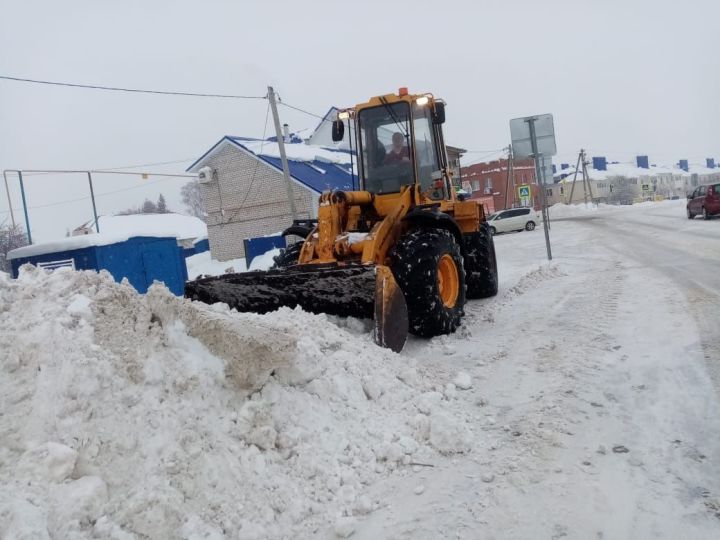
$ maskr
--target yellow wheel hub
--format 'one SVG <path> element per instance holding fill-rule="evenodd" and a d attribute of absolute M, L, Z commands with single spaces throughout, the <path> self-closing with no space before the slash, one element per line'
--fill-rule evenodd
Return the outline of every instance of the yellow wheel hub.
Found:
<path fill-rule="evenodd" d="M 438 269 L 437 274 L 439 295 L 445 307 L 452 308 L 456 305 L 459 293 L 459 276 L 457 267 L 451 255 L 445 254 L 438 260 Z"/>

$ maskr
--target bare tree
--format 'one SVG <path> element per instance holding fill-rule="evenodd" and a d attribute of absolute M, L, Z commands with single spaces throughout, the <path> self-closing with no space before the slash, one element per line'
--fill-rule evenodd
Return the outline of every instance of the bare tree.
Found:
<path fill-rule="evenodd" d="M 182 186 L 181 191 L 182 201 L 185 205 L 190 215 L 197 217 L 205 221 L 207 216 L 204 209 L 204 199 L 200 184 L 197 180 L 193 180 Z"/>
<path fill-rule="evenodd" d="M 11 265 L 9 260 L 7 260 L 7 255 L 11 250 L 28 245 L 27 238 L 24 228 L 18 224 L 14 226 L 3 223 L 0 223 L 0 271 L 11 272 Z"/>

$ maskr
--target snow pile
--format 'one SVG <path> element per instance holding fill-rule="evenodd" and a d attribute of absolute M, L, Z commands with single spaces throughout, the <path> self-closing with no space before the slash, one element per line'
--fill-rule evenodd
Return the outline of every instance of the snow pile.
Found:
<path fill-rule="evenodd" d="M 273 258 L 280 253 L 280 249 L 272 249 L 261 255 L 257 256 L 253 259 L 249 268 L 247 267 L 245 258 L 233 259 L 226 261 L 219 261 L 212 259 L 210 251 L 204 252 L 186 258 L 186 262 L 188 271 L 188 279 L 192 280 L 196 279 L 202 275 L 207 276 L 217 276 L 229 273 L 235 273 L 258 270 L 268 270 L 274 263 Z"/>
<path fill-rule="evenodd" d="M 274 258 L 280 254 L 280 248 L 275 248 L 268 251 L 261 255 L 254 257 L 250 265 L 249 270 L 253 271 L 258 270 L 267 270 L 273 266 L 274 262 Z"/>
<path fill-rule="evenodd" d="M 557 218 L 563 218 L 584 216 L 591 212 L 595 212 L 605 210 L 611 211 L 621 208 L 620 206 L 610 205 L 602 203 L 597 204 L 593 203 L 583 203 L 570 205 L 561 203 L 556 203 L 548 208 L 550 214 L 550 219 Z"/>
<path fill-rule="evenodd" d="M 238 314 L 219 304 L 210 307 L 173 296 L 163 286 L 153 286 L 145 297 L 137 294 L 128 284 L 116 284 L 107 272 L 44 271 L 25 266 L 18 281 L 0 275 L 0 483 L 0 537 L 149 538 L 258 538 L 307 537 L 322 529 L 351 535 L 354 523 L 383 503 L 367 495 L 368 487 L 386 476 L 407 474 L 413 462 L 431 463 L 442 455 L 468 451 L 473 445 L 472 416 L 427 379 L 407 359 L 375 346 L 366 334 L 354 335 L 330 322 L 330 318 L 287 309 L 266 315 Z"/>
<path fill-rule="evenodd" d="M 246 263 L 244 258 L 233 259 L 225 261 L 218 261 L 212 258 L 210 250 L 205 252 L 199 253 L 186 258 L 186 262 L 188 273 L 188 278 L 191 280 L 197 279 L 200 275 L 213 276 L 221 275 L 228 273 L 243 272 L 247 270 Z"/>

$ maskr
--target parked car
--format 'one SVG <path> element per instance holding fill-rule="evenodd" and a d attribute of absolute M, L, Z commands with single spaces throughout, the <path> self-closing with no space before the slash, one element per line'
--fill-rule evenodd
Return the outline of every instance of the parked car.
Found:
<path fill-rule="evenodd" d="M 720 183 L 716 184 L 698 186 L 692 193 L 688 195 L 687 208 L 687 215 L 688 219 L 693 219 L 698 215 L 702 215 L 704 219 L 709 219 L 713 216 L 720 215 Z"/>
<path fill-rule="evenodd" d="M 534 230 L 537 224 L 542 221 L 539 215 L 533 208 L 516 208 L 504 210 L 491 214 L 488 219 L 488 223 L 490 227 L 490 231 L 493 235 L 497 233 L 526 230 L 529 231 Z"/>

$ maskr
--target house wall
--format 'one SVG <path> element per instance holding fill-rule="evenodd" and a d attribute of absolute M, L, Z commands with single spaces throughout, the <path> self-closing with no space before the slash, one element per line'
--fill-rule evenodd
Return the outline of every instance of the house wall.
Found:
<path fill-rule="evenodd" d="M 208 236 L 212 258 L 221 261 L 245 257 L 243 239 L 268 235 L 284 230 L 293 223 L 283 174 L 263 161 L 239 148 L 228 145 L 216 154 L 208 158 L 204 164 L 217 171 L 217 179 L 202 185 L 207 215 Z M 293 196 L 299 219 L 316 216 L 316 202 L 318 195 L 309 189 L 293 182 Z"/>

